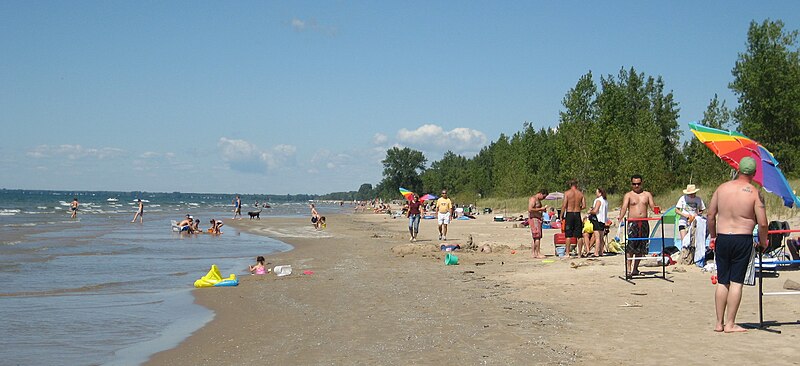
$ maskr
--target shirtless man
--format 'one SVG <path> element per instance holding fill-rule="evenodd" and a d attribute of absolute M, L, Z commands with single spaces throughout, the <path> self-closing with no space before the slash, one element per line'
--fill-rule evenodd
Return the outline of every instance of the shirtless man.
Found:
<path fill-rule="evenodd" d="M 644 218 L 648 218 L 648 210 L 655 206 L 651 193 L 643 190 L 642 185 L 643 180 L 641 175 L 636 174 L 631 177 L 632 190 L 624 194 L 623 203 L 617 220 L 621 222 L 627 212 L 629 219 Z M 648 255 L 649 240 L 628 240 L 625 247 L 626 258 L 641 257 Z M 648 238 L 650 234 L 650 227 L 648 221 L 630 221 L 627 226 L 628 238 Z M 641 274 L 638 270 L 639 259 L 632 260 L 628 259 L 625 264 L 630 277 Z M 631 269 L 631 261 L 633 265 Z"/>
<path fill-rule="evenodd" d="M 543 220 L 543 214 L 549 207 L 545 205 L 543 206 L 541 202 L 548 194 L 547 190 L 542 189 L 537 193 L 530 197 L 528 209 L 529 215 L 529 224 L 531 231 L 533 241 L 532 246 L 532 258 L 545 258 L 545 256 L 541 254 L 541 240 L 543 232 L 542 230 Z"/>
<path fill-rule="evenodd" d="M 74 198 L 70 206 L 71 214 L 71 218 L 76 218 L 79 205 L 78 199 L 76 198 Z"/>
<path fill-rule="evenodd" d="M 140 223 L 143 223 L 143 207 L 144 205 L 141 199 L 138 199 L 138 207 L 134 217 L 131 223 L 134 223 L 137 217 L 140 219 Z"/>
<path fill-rule="evenodd" d="M 716 323 L 714 331 L 727 333 L 747 331 L 734 322 L 741 300 L 743 284 L 753 245 L 753 227 L 758 226 L 758 245 L 763 249 L 767 247 L 768 227 L 764 199 L 759 190 L 751 184 L 756 168 L 756 161 L 749 157 L 743 157 L 739 163 L 739 174 L 734 180 L 721 184 L 712 196 L 708 213 L 708 229 L 711 240 L 711 248 L 715 250 L 715 261 L 717 265 L 718 281 L 715 292 Z"/>
<path fill-rule="evenodd" d="M 582 237 L 583 222 L 581 216 L 581 211 L 586 207 L 585 198 L 582 192 L 578 188 L 578 184 L 576 180 L 569 181 L 570 189 L 565 192 L 562 208 L 562 212 L 564 212 L 563 220 L 564 230 L 566 238 L 566 243 L 565 258 L 570 256 L 571 238 L 575 238 L 576 241 Z"/>

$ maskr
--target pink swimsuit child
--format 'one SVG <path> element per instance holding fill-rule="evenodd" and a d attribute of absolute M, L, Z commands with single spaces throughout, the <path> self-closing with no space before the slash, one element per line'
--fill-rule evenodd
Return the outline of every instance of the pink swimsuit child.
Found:
<path fill-rule="evenodd" d="M 263 267 L 256 268 L 255 274 L 260 275 L 262 275 L 266 274 L 266 268 L 262 266 Z"/>

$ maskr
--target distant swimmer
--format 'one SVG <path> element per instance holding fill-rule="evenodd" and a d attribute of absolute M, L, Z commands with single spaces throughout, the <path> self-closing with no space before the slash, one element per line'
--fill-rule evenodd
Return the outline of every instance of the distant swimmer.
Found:
<path fill-rule="evenodd" d="M 71 218 L 76 218 L 79 205 L 79 203 L 77 197 L 75 197 L 71 203 L 70 207 L 71 213 Z"/>
<path fill-rule="evenodd" d="M 138 199 L 138 208 L 132 221 L 130 222 L 133 223 L 134 223 L 137 217 L 140 219 L 140 223 L 144 222 L 143 221 L 143 212 L 144 204 L 141 199 Z"/>

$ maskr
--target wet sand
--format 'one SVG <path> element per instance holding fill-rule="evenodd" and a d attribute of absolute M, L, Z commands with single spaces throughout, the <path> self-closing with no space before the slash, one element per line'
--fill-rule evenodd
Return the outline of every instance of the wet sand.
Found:
<path fill-rule="evenodd" d="M 476 364 L 629 365 L 769 362 L 780 365 L 798 364 L 797 348 L 800 325 L 776 326 L 782 335 L 753 329 L 743 334 L 714 333 L 714 288 L 707 273 L 694 266 L 669 266 L 666 280 L 653 278 L 637 279 L 633 285 L 618 278 L 624 273 L 622 256 L 564 260 L 554 257 L 553 236 L 557 230 L 546 230 L 542 241 L 547 260 L 530 259 L 530 231 L 511 222 L 493 222 L 488 214 L 469 221 L 453 221 L 447 243 L 465 245 L 471 235 L 476 246 L 491 245 L 492 253 L 458 251 L 459 265 L 445 266 L 434 220 L 423 220 L 418 243 L 409 244 L 406 219 L 370 214 L 328 215 L 328 228 L 316 232 L 305 219 L 281 219 L 243 220 L 228 224 L 252 233 L 271 236 L 293 245 L 297 249 L 267 258 L 272 265 L 291 264 L 294 273 L 287 277 L 242 275 L 239 287 L 195 289 L 196 302 L 217 312 L 215 319 L 175 348 L 155 355 L 148 365 L 238 365 L 260 362 L 312 365 L 327 364 Z M 765 297 L 765 321 L 794 322 L 800 320 L 800 296 Z M 757 287 L 746 287 L 738 319 L 739 323 L 758 323 Z M 779 291 L 787 278 L 800 283 L 800 271 L 781 271 L 780 277 L 765 279 L 765 291 Z M 644 270 L 660 274 L 660 266 Z"/>

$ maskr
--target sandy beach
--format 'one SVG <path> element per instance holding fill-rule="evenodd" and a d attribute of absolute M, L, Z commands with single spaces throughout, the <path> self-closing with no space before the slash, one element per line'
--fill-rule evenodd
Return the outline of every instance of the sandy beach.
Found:
<path fill-rule="evenodd" d="M 266 258 L 272 265 L 291 264 L 294 272 L 287 277 L 242 275 L 239 287 L 195 289 L 196 302 L 216 312 L 214 320 L 173 349 L 153 356 L 148 365 L 239 365 L 268 362 L 308 365 L 333 364 L 473 364 L 558 365 L 747 364 L 755 362 L 782 365 L 799 364 L 800 324 L 773 326 L 780 334 L 755 329 L 742 334 L 714 333 L 714 300 L 710 274 L 694 266 L 667 266 L 667 281 L 653 278 L 636 280 L 634 285 L 618 278 L 624 273 L 622 255 L 591 259 L 560 260 L 554 256 L 553 237 L 557 230 L 546 230 L 542 241 L 547 260 L 530 258 L 530 230 L 515 227 L 513 222 L 493 222 L 488 214 L 473 220 L 452 222 L 447 243 L 465 245 L 470 235 L 476 245 L 491 245 L 492 253 L 458 251 L 459 265 L 445 266 L 434 220 L 422 220 L 418 243 L 408 243 L 407 219 L 370 214 L 328 215 L 328 229 L 317 231 L 304 219 L 274 218 L 225 222 L 241 230 L 272 237 L 293 245 L 295 250 Z M 800 296 L 764 297 L 765 320 L 790 323 L 800 320 Z M 758 324 L 758 288 L 746 286 L 737 322 Z M 779 277 L 765 279 L 764 291 L 780 291 L 788 278 L 800 283 L 800 271 L 781 271 Z M 660 274 L 660 266 L 644 270 Z"/>

